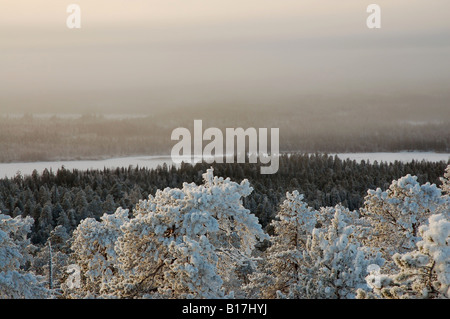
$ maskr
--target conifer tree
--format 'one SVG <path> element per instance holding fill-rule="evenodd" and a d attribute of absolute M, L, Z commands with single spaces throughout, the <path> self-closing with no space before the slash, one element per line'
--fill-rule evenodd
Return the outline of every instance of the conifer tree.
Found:
<path fill-rule="evenodd" d="M 409 174 L 397 180 L 394 180 L 386 191 L 382 191 L 379 187 L 375 190 L 369 190 L 365 200 L 364 206 L 361 210 L 362 215 L 368 219 L 372 224 L 374 230 L 370 241 L 371 245 L 382 249 L 386 258 L 390 258 L 394 253 L 403 253 L 413 249 L 420 238 L 418 234 L 419 227 L 427 221 L 430 215 L 439 211 L 445 202 L 440 189 L 434 184 L 427 183 L 422 185 L 418 183 L 416 176 L 411 176 Z"/>
<path fill-rule="evenodd" d="M 30 232 L 33 222 L 32 218 L 28 217 L 24 219 L 20 216 L 13 218 L 0 213 L 0 298 L 17 299 L 25 298 L 26 299 L 45 298 L 50 296 L 48 291 L 45 287 L 45 279 L 36 275 L 30 271 L 26 271 L 22 269 L 26 264 L 32 261 L 31 251 L 33 248 L 27 235 Z"/>
<path fill-rule="evenodd" d="M 249 195 L 252 189 L 246 179 L 239 184 L 213 175 L 213 170 L 209 169 L 203 176 L 204 183 L 199 185 L 184 183 L 182 189 L 174 189 L 166 188 L 138 204 L 134 213 L 135 217 L 122 227 L 123 235 L 118 238 L 116 249 L 120 271 L 115 284 L 112 288 L 114 294 L 120 297 L 143 297 L 192 298 L 220 298 L 233 293 L 223 289 L 223 282 L 233 275 L 236 268 L 231 262 L 238 262 L 249 260 L 257 242 L 267 238 L 255 216 L 242 206 L 242 198 Z M 225 262 L 220 272 L 218 265 Z"/>
<path fill-rule="evenodd" d="M 358 298 L 414 299 L 421 298 L 438 299 L 450 299 L 450 222 L 447 215 L 441 214 L 434 214 L 429 219 L 428 224 L 422 225 L 419 230 L 421 238 L 415 250 L 403 254 L 395 253 L 392 258 L 398 268 L 394 274 L 386 274 L 380 273 L 373 276 L 368 276 L 367 280 L 373 288 L 373 292 L 370 293 L 358 290 Z"/>

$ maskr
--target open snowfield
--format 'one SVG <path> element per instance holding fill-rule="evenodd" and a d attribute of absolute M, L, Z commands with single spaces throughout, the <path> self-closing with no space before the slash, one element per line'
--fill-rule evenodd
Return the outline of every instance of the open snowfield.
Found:
<path fill-rule="evenodd" d="M 154 168 L 165 163 L 169 166 L 174 165 L 170 156 L 163 155 L 161 156 L 138 156 L 114 158 L 101 160 L 84 160 L 68 161 L 13 163 L 0 163 L 0 178 L 7 177 L 13 177 L 19 172 L 23 175 L 30 175 L 35 168 L 39 174 L 46 168 L 55 172 L 63 166 L 67 169 L 77 169 L 81 170 L 110 168 L 135 166 L 151 168 Z M 393 153 L 385 152 L 378 153 L 347 153 L 329 154 L 333 156 L 336 155 L 342 159 L 349 159 L 359 161 L 365 160 L 372 163 L 375 161 L 382 162 L 392 162 L 396 161 L 409 162 L 413 160 L 424 160 L 434 162 L 450 160 L 450 153 L 418 152 L 397 152 Z"/>

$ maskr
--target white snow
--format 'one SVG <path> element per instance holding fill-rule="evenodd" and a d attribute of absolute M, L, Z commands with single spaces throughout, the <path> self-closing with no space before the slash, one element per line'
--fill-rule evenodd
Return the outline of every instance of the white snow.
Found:
<path fill-rule="evenodd" d="M 138 166 L 140 167 L 155 168 L 159 165 L 163 165 L 165 163 L 170 166 L 172 165 L 172 159 L 168 156 L 135 156 L 131 157 L 123 157 L 98 160 L 85 160 L 63 161 L 33 162 L 5 163 L 0 163 L 0 178 L 7 177 L 14 177 L 19 170 L 23 176 L 32 174 L 33 170 L 36 169 L 38 173 L 42 173 L 46 168 L 55 172 L 63 166 L 67 169 L 71 170 L 74 169 L 82 170 L 111 168 L 124 167 L 128 168 L 130 165 L 134 167 Z"/>
<path fill-rule="evenodd" d="M 155 168 L 159 165 L 166 163 L 169 167 L 173 165 L 178 166 L 180 165 L 173 162 L 170 156 L 165 155 L 155 156 L 142 156 L 122 157 L 98 160 L 52 161 L 54 162 L 31 162 L 9 163 L 0 163 L 0 178 L 7 177 L 14 177 L 19 170 L 22 175 L 30 175 L 35 168 L 39 174 L 46 168 L 55 172 L 63 166 L 68 170 L 77 169 L 81 170 L 123 167 L 128 168 L 130 165 L 136 168 L 136 164 L 140 167 Z M 347 159 L 359 161 L 364 160 L 373 163 L 375 160 L 379 162 L 392 162 L 396 161 L 409 162 L 413 160 L 424 160 L 433 162 L 442 161 L 448 161 L 450 158 L 450 153 L 418 152 L 396 152 L 392 153 L 386 152 L 381 152 L 377 153 L 348 153 L 328 154 L 332 156 L 336 155 L 342 159 Z M 190 161 L 186 158 L 185 163 Z"/>

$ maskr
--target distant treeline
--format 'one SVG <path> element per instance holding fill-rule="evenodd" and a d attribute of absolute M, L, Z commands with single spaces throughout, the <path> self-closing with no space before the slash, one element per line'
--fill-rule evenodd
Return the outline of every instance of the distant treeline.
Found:
<path fill-rule="evenodd" d="M 88 217 L 100 218 L 104 213 L 113 213 L 118 206 L 132 210 L 139 201 L 166 187 L 181 187 L 183 182 L 202 184 L 202 173 L 212 165 L 216 176 L 229 177 L 234 181 L 239 182 L 245 178 L 249 180 L 254 190 L 250 196 L 244 199 L 244 206 L 249 209 L 258 217 L 263 227 L 267 227 L 276 214 L 279 205 L 284 199 L 287 191 L 297 190 L 305 195 L 305 199 L 309 205 L 317 209 L 324 206 L 333 206 L 340 203 L 352 210 L 358 209 L 362 204 L 368 189 L 382 188 L 386 190 L 392 181 L 408 174 L 416 175 L 420 183 L 430 182 L 438 185 L 448 163 L 442 162 L 435 163 L 423 161 L 384 163 L 373 163 L 344 160 L 324 154 L 296 154 L 289 156 L 285 155 L 280 157 L 280 169 L 276 175 L 261 175 L 259 164 L 209 164 L 203 163 L 194 165 L 184 164 L 179 168 L 163 166 L 156 169 L 150 169 L 138 167 L 127 167 L 112 169 L 79 171 L 62 168 L 55 172 L 46 170 L 40 175 L 35 170 L 31 176 L 17 175 L 13 178 L 0 179 L 0 209 L 3 214 L 29 216 L 34 217 L 35 223 L 32 232 L 32 241 L 37 244 L 45 243 L 51 231 L 58 225 L 64 226 L 70 234 L 81 220 Z"/>
<path fill-rule="evenodd" d="M 186 127 L 192 130 L 194 119 L 202 119 L 204 128 L 216 127 L 224 131 L 228 127 L 280 128 L 280 151 L 290 152 L 327 153 L 356 152 L 391 152 L 407 150 L 450 152 L 450 116 L 448 106 L 407 107 L 375 106 L 348 107 L 344 105 L 323 106 L 312 104 L 304 106 L 280 107 L 266 106 L 242 108 L 233 105 L 221 108 L 193 108 L 182 110 L 161 110 L 150 115 L 144 114 L 140 117 L 111 118 L 100 115 L 85 115 L 73 118 L 66 118 L 55 116 L 45 118 L 29 115 L 14 117 L 0 116 L 0 162 L 93 159 L 121 156 L 144 155 L 168 155 L 176 142 L 171 140 L 171 132 L 178 127 Z"/>

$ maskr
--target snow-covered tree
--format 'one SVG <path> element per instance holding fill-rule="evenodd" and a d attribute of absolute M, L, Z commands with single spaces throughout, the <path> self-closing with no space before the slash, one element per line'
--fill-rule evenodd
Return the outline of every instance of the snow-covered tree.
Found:
<path fill-rule="evenodd" d="M 298 289 L 302 264 L 301 256 L 303 251 L 306 247 L 308 239 L 317 222 L 317 212 L 308 206 L 303 200 L 303 195 L 296 191 L 291 192 L 293 193 L 286 192 L 286 198 L 280 207 L 279 211 L 271 224 L 275 235 L 271 237 L 271 246 L 266 250 L 265 254 L 266 258 L 262 258 L 259 265 L 259 270 L 250 275 L 250 282 L 245 288 L 252 297 L 269 298 L 275 298 L 278 291 L 283 294 L 295 296 Z"/>
<path fill-rule="evenodd" d="M 25 266 L 32 261 L 30 251 L 32 247 L 28 235 L 34 222 L 31 217 L 23 218 L 19 216 L 14 218 L 4 215 L 0 213 L 0 298 L 25 299 L 43 298 L 50 297 L 49 292 L 45 287 L 45 279 L 34 274 L 33 272 L 24 270 Z"/>
<path fill-rule="evenodd" d="M 417 244 L 417 249 L 403 254 L 395 253 L 393 259 L 399 270 L 396 274 L 378 274 L 374 277 L 369 277 L 368 281 L 373 283 L 373 279 L 377 279 L 377 284 L 373 285 L 373 293 L 358 291 L 358 298 L 401 298 L 405 299 L 420 298 L 450 298 L 450 220 L 443 214 L 434 214 L 429 219 L 429 225 L 422 225 L 419 230 L 421 239 Z"/>
<path fill-rule="evenodd" d="M 450 165 L 448 165 L 445 171 L 444 176 L 440 178 L 442 183 L 441 188 L 442 191 L 444 195 L 443 197 L 445 201 L 445 202 L 442 206 L 440 212 L 441 213 L 445 214 L 449 219 L 450 217 Z"/>
<path fill-rule="evenodd" d="M 118 237 L 122 235 L 121 226 L 125 224 L 129 221 L 129 211 L 118 207 L 114 214 L 105 214 L 101 217 L 101 221 L 97 221 L 93 218 L 84 219 L 73 233 L 73 241 L 71 247 L 73 253 L 71 262 L 79 267 L 81 278 L 80 287 L 73 289 L 69 289 L 72 287 L 63 287 L 67 296 L 72 297 L 97 297 L 103 294 L 108 286 L 113 277 L 117 275 L 117 256 L 114 248 Z"/>
<path fill-rule="evenodd" d="M 70 253 L 70 243 L 71 239 L 66 229 L 63 226 L 59 225 L 51 231 L 50 235 L 45 244 L 38 249 L 34 254 L 32 262 L 31 269 L 37 274 L 49 279 L 47 281 L 49 287 L 49 282 L 52 281 L 53 292 L 55 295 L 59 295 L 59 288 L 66 278 L 65 273 L 65 268 L 68 264 Z"/>
<path fill-rule="evenodd" d="M 327 298 L 348 299 L 355 298 L 357 289 L 369 290 L 365 280 L 370 265 L 382 265 L 384 260 L 378 251 L 364 246 L 360 240 L 361 236 L 365 231 L 364 222 L 358 219 L 356 212 L 352 212 L 342 206 L 338 205 L 334 207 L 328 207 L 321 210 L 321 214 L 327 216 L 333 215 L 329 223 L 324 224 L 319 228 L 313 229 L 311 237 L 308 241 L 306 248 L 302 253 L 302 276 L 301 295 L 306 298 Z"/>
<path fill-rule="evenodd" d="M 223 282 L 235 276 L 235 264 L 229 264 L 230 259 L 251 260 L 251 255 L 257 242 L 268 237 L 263 231 L 256 217 L 243 207 L 241 198 L 247 196 L 253 191 L 246 179 L 239 184 L 213 175 L 213 170 L 209 169 L 203 176 L 204 183 L 199 185 L 184 183 L 182 189 L 166 189 L 157 191 L 154 197 L 150 195 L 148 200 L 140 201 L 134 212 L 134 218 L 122 226 L 123 234 L 119 237 L 115 247 L 117 255 L 120 272 L 111 288 L 111 293 L 122 298 L 144 297 L 155 298 L 221 298 L 232 292 L 223 290 Z"/>
<path fill-rule="evenodd" d="M 275 235 L 271 238 L 272 246 L 267 249 L 265 261 L 258 270 L 250 276 L 252 282 L 245 287 L 251 297 L 274 298 L 354 298 L 357 288 L 369 289 L 365 280 L 368 266 L 372 264 L 380 265 L 384 262 L 376 250 L 364 247 L 360 240 L 367 234 L 367 226 L 364 220 L 360 219 L 358 213 L 341 206 L 321 208 L 320 211 L 313 211 L 303 200 L 303 196 L 296 191 L 287 194 L 287 198 L 281 206 L 277 218 L 273 223 Z"/>
<path fill-rule="evenodd" d="M 450 196 L 450 165 L 448 165 L 445 171 L 444 175 L 445 176 L 441 178 L 442 184 L 441 188 L 444 193 Z"/>
<path fill-rule="evenodd" d="M 445 202 L 440 189 L 434 184 L 428 183 L 421 185 L 417 182 L 417 177 L 408 175 L 392 182 L 388 190 L 382 191 L 379 187 L 375 190 L 369 190 L 365 200 L 364 206 L 360 212 L 373 224 L 373 233 L 369 245 L 382 248 L 386 259 L 398 252 L 402 253 L 413 250 L 420 237 L 418 233 L 419 227 L 425 223 L 431 214 L 435 213 L 440 211 Z"/>

